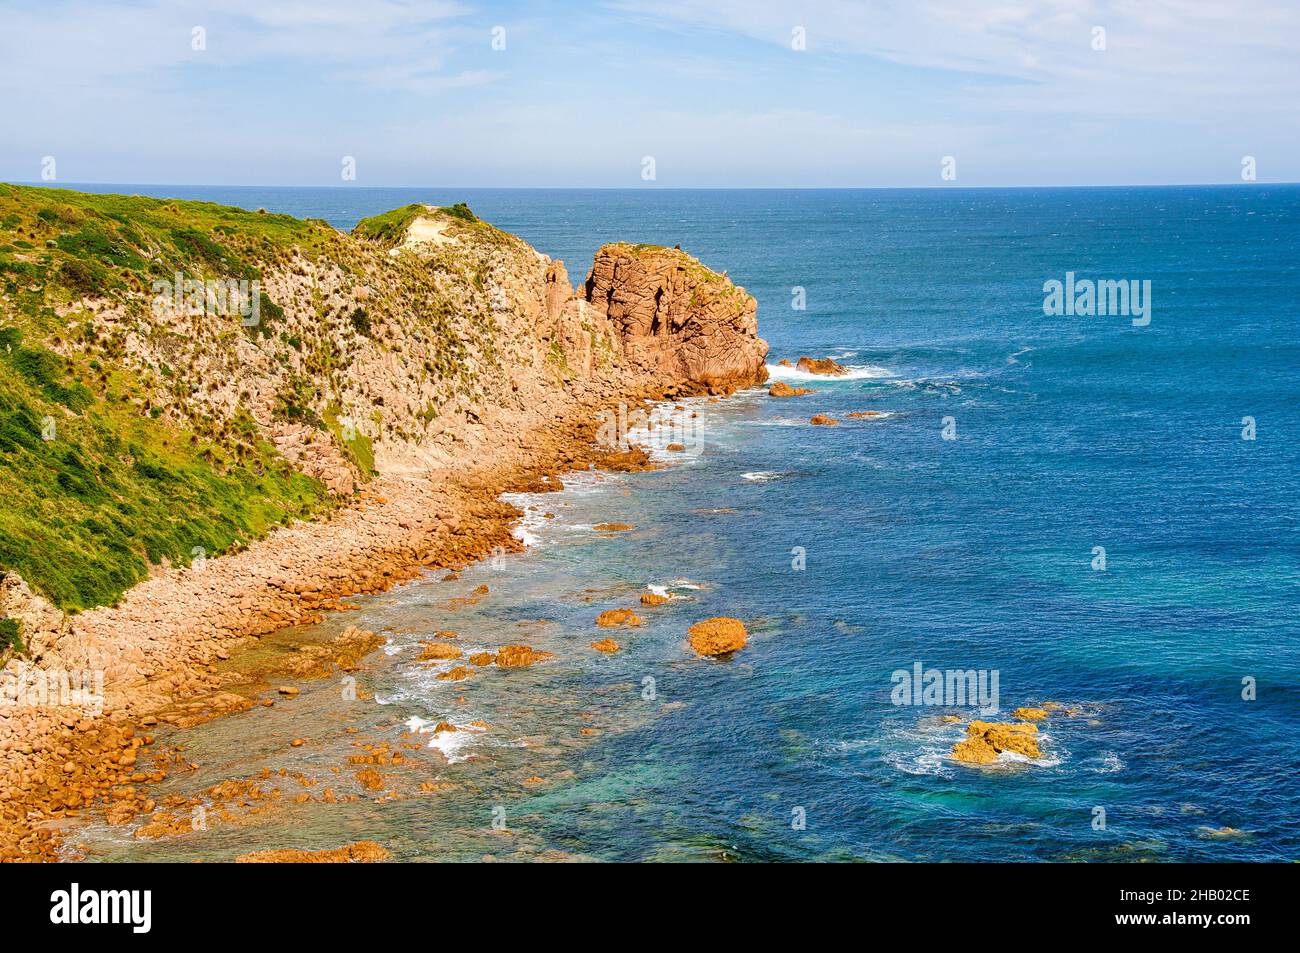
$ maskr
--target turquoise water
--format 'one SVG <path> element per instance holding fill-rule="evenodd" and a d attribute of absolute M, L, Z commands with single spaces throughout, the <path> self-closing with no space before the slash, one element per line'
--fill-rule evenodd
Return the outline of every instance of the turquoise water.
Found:
<path fill-rule="evenodd" d="M 181 737 L 204 767 L 189 786 L 285 763 L 319 768 L 349 749 L 346 723 L 392 741 L 408 719 L 487 720 L 493 728 L 416 771 L 463 785 L 441 795 L 302 809 L 277 828 L 214 832 L 185 845 L 117 846 L 133 857 L 218 855 L 270 846 L 324 846 L 372 835 L 408 859 L 548 856 L 546 850 L 607 859 L 1274 860 L 1300 857 L 1295 781 L 1300 763 L 1300 546 L 1296 531 L 1300 420 L 1300 187 L 903 191 L 634 191 L 126 189 L 322 217 L 338 225 L 411 201 L 468 201 L 477 213 L 566 262 L 576 283 L 604 240 L 678 243 L 755 294 L 770 361 L 831 354 L 854 370 L 847 380 L 812 382 L 816 395 L 776 401 L 757 389 L 722 403 L 696 402 L 703 449 L 655 473 L 582 478 L 567 492 L 534 500 L 528 553 L 471 568 L 454 584 L 429 576 L 329 622 L 387 629 L 392 649 L 364 680 L 377 699 L 340 708 L 334 687 L 307 687 L 296 719 L 283 705 L 216 722 Z M 935 716 L 973 710 L 891 704 L 891 672 L 923 666 L 998 671 L 1002 711 L 1050 698 L 1079 712 L 1045 722 L 1044 761 L 967 769 L 944 756 L 963 731 Z M 412 661 L 417 639 L 456 628 L 465 647 L 521 641 L 556 652 L 553 662 L 449 685 Z M 1043 282 L 1078 277 L 1151 280 L 1151 324 L 1135 328 L 1127 317 L 1043 316 Z M 645 585 L 680 582 L 674 603 L 643 612 L 645 627 L 613 633 L 626 650 L 608 657 L 589 650 L 597 611 L 631 605 Z M 685 626 L 714 614 L 746 619 L 753 642 L 727 662 L 700 662 L 682 645 Z M 480 605 L 452 610 L 442 603 L 486 581 L 493 593 Z M 604 537 L 590 528 L 605 519 L 635 524 L 633 532 Z M 312 728 L 314 744 L 287 754 L 284 739 Z M 502 806 L 510 834 L 488 831 L 492 808 Z M 842 419 L 835 429 L 807 425 L 817 411 Z M 792 287 L 806 289 L 807 310 L 792 310 Z M 1256 679 L 1258 699 L 1242 699 L 1244 677 Z M 1255 418 L 1256 440 L 1242 440 L 1243 417 Z M 1091 567 L 1096 546 L 1106 548 L 1106 571 Z M 806 550 L 806 569 L 792 569 L 793 548 Z M 885 416 L 849 421 L 855 409 Z"/>

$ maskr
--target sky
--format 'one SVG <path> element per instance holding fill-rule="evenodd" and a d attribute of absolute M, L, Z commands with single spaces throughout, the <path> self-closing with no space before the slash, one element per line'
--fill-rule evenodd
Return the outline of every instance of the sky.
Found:
<path fill-rule="evenodd" d="M 608 2 L 458 2 L 438 0 L 0 0 L 0 180 L 155 184 L 506 187 L 913 187 L 1241 183 L 1247 156 L 1258 182 L 1300 181 L 1300 4 L 1294 0 L 918 0 L 770 2 L 763 0 L 612 0 Z"/>

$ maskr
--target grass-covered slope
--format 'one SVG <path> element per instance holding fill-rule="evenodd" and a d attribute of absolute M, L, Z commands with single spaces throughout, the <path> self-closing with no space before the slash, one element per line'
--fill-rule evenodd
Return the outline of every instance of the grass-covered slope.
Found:
<path fill-rule="evenodd" d="M 159 562 L 188 563 L 196 556 L 218 554 L 264 532 L 270 525 L 312 512 L 326 500 L 321 484 L 298 473 L 240 416 L 202 435 L 161 414 L 156 395 L 167 386 L 166 369 L 153 381 L 120 359 L 129 341 L 99 338 L 82 298 L 106 299 L 106 306 L 147 310 L 151 283 L 180 271 L 192 276 L 257 277 L 260 265 L 285 258 L 292 247 L 314 256 L 338 255 L 338 235 L 326 225 L 205 204 L 0 185 L 0 501 L 0 570 L 15 570 L 61 608 L 76 609 L 111 603 Z"/>
<path fill-rule="evenodd" d="M 62 608 L 112 604 L 155 565 L 220 554 L 289 519 L 314 513 L 376 474 L 419 472 L 459 461 L 473 441 L 563 382 L 546 363 L 557 289 L 548 259 L 517 238 L 477 218 L 466 206 L 406 206 L 363 221 L 347 236 L 325 223 L 195 202 L 0 185 L 0 529 L 0 571 L 13 570 Z M 177 276 L 190 283 L 246 283 L 256 314 L 230 313 L 172 295 Z"/>

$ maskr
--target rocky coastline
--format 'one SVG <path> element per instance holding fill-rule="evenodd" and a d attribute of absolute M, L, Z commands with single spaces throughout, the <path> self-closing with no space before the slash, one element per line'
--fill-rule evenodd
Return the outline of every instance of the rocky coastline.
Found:
<path fill-rule="evenodd" d="M 463 211 L 419 206 L 367 220 L 350 236 L 324 236 L 329 261 L 308 260 L 298 245 L 262 269 L 285 341 L 316 333 L 322 346 L 352 356 L 349 365 L 304 400 L 305 413 L 291 420 L 272 408 L 296 357 L 263 362 L 264 352 L 246 356 L 246 336 L 234 342 L 244 360 L 230 388 L 264 437 L 301 471 L 330 488 L 335 503 L 314 519 L 290 522 L 232 551 L 180 566 L 157 566 L 114 605 L 64 612 L 18 573 L 0 569 L 0 615 L 20 625 L 26 653 L 8 658 L 4 674 L 27 679 L 92 670 L 103 679 L 97 710 L 54 704 L 0 705 L 0 861 L 58 859 L 63 826 L 86 814 L 147 815 L 159 809 L 147 787 L 166 775 L 168 754 L 154 749 L 155 725 L 185 727 L 254 704 L 228 687 L 216 665 L 281 628 L 316 621 L 354 594 L 382 591 L 432 569 L 455 571 L 475 559 L 521 548 L 510 529 L 520 512 L 500 499 L 502 492 L 559 488 L 565 472 L 589 468 L 640 469 L 650 465 L 645 453 L 622 437 L 611 443 L 600 422 L 655 401 L 731 391 L 763 382 L 766 344 L 757 337 L 753 298 L 678 249 L 620 245 L 603 248 L 585 285 L 572 290 L 563 266 Z M 91 294 L 61 305 L 67 322 L 82 318 L 105 334 L 130 321 L 133 294 Z M 234 355 L 221 353 L 230 331 L 220 327 L 167 343 L 169 361 L 214 369 Z M 221 406 L 223 379 L 197 399 L 151 396 L 154 418 L 178 425 Z M 373 407 L 362 460 L 355 436 L 321 424 L 312 429 L 297 419 L 338 420 L 340 407 L 356 417 Z M 154 339 L 140 332 L 120 359 L 131 371 L 145 373 L 160 360 Z M 339 314 L 355 329 L 361 303 L 367 308 L 367 340 L 327 326 Z M 473 383 L 453 393 L 437 385 L 461 379 L 466 366 L 474 368 Z M 437 310 L 443 340 L 429 342 L 429 311 Z M 439 364 L 448 345 L 459 360 Z"/>

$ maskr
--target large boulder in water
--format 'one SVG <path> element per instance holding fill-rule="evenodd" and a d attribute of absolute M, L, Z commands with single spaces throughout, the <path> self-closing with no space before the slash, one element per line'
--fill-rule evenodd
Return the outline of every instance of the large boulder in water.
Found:
<path fill-rule="evenodd" d="M 1041 758 L 1042 754 L 1038 744 L 1038 727 L 1031 723 L 993 723 L 976 720 L 967 725 L 968 737 L 955 745 L 951 754 L 955 760 L 973 764 L 993 764 L 1002 752 L 1009 751 L 1034 759 Z"/>
<path fill-rule="evenodd" d="M 689 643 L 693 650 L 702 656 L 717 656 L 743 649 L 747 643 L 747 633 L 744 625 L 740 620 L 726 617 L 715 617 L 695 624 L 688 629 Z"/>

